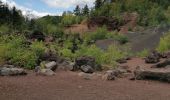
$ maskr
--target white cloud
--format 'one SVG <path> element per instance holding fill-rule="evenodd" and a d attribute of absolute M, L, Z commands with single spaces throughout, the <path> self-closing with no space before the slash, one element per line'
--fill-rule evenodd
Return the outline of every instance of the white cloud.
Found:
<path fill-rule="evenodd" d="M 35 17 L 41 17 L 47 15 L 61 15 L 62 13 L 63 12 L 59 12 L 56 14 L 45 12 L 39 12 L 35 10 L 28 8 L 27 8 L 23 6 L 19 5 L 12 0 L 2 0 L 3 3 L 7 3 L 9 6 L 11 8 L 15 6 L 17 9 L 21 10 L 23 15 L 25 16 L 32 17 L 30 18 Z"/>
<path fill-rule="evenodd" d="M 75 7 L 77 5 L 81 5 L 79 6 L 87 4 L 91 7 L 93 6 L 95 0 L 41 0 L 43 1 L 51 7 L 59 8 L 64 9 L 70 8 L 71 7 Z"/>
<path fill-rule="evenodd" d="M 26 1 L 25 5 L 29 6 L 29 8 L 25 7 L 24 5 L 20 5 L 15 2 L 15 0 L 0 0 L 3 2 L 8 4 L 10 6 L 8 7 L 12 7 L 15 6 L 16 8 L 21 10 L 23 15 L 31 17 L 41 17 L 47 15 L 61 15 L 63 14 L 61 13 L 65 10 L 73 10 L 68 8 L 74 8 L 76 5 L 85 6 L 83 5 L 88 4 L 89 7 L 92 7 L 93 5 L 95 0 L 40 0 L 42 1 L 50 7 L 54 7 L 54 8 L 62 10 L 60 12 L 56 12 L 55 14 L 54 13 L 44 12 L 39 12 L 35 10 L 31 9 L 29 9 L 32 8 L 30 6 L 31 6 L 29 2 L 28 4 Z"/>

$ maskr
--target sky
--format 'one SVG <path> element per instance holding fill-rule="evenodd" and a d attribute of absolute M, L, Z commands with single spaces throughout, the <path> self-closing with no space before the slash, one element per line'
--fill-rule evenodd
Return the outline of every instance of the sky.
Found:
<path fill-rule="evenodd" d="M 15 6 L 16 8 L 21 10 L 23 14 L 23 15 L 27 15 L 28 13 L 36 16 L 41 17 L 47 15 L 60 15 L 64 12 L 62 11 L 73 11 L 73 9 L 74 9 L 76 5 L 80 5 L 82 7 L 86 4 L 88 4 L 89 7 L 92 7 L 94 3 L 95 0 L 0 0 L 5 3 L 6 3 L 11 7 Z"/>

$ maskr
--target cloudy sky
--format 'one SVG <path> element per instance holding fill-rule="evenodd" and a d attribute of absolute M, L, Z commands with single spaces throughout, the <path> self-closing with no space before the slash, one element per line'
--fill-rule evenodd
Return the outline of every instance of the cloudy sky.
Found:
<path fill-rule="evenodd" d="M 0 0 L 3 1 L 5 3 L 7 3 L 10 7 L 15 6 L 19 9 L 22 10 L 24 15 L 29 12 L 34 15 L 38 16 L 51 15 L 61 15 L 63 11 L 73 11 L 73 10 L 77 4 L 78 5 L 83 6 L 83 5 L 88 4 L 91 8 L 93 5 L 95 0 Z"/>

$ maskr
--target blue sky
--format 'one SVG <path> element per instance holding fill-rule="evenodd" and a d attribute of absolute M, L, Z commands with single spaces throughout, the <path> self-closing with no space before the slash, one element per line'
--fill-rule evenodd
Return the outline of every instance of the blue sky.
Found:
<path fill-rule="evenodd" d="M 9 3 L 8 4 L 10 7 L 17 6 L 15 7 L 23 11 L 23 15 L 29 14 L 28 13 L 28 12 L 34 15 L 38 16 L 42 17 L 40 16 L 51 15 L 61 15 L 63 11 L 73 11 L 73 9 L 74 9 L 76 5 L 85 6 L 83 5 L 88 4 L 90 8 L 91 7 L 93 6 L 93 2 L 96 0 L 1 0 L 5 3 Z"/>

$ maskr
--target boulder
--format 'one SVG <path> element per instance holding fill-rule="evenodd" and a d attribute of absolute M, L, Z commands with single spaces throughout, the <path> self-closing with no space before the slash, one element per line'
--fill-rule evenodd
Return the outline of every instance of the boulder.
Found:
<path fill-rule="evenodd" d="M 76 66 L 82 67 L 80 66 L 84 65 L 88 65 L 94 68 L 95 64 L 95 58 L 86 56 L 84 56 L 77 58 L 75 61 Z"/>
<path fill-rule="evenodd" d="M 54 61 L 48 63 L 46 63 L 45 66 L 46 69 L 51 69 L 49 70 L 55 71 L 57 68 L 57 63 Z"/>
<path fill-rule="evenodd" d="M 51 70 L 49 69 L 41 69 L 40 71 L 35 74 L 37 75 L 48 76 L 52 76 L 56 74 Z"/>
<path fill-rule="evenodd" d="M 153 51 L 147 58 L 146 56 L 145 62 L 148 63 L 158 63 L 160 61 L 161 55 L 161 54 L 156 51 Z"/>
<path fill-rule="evenodd" d="M 106 71 L 104 75 L 103 74 L 102 79 L 107 80 L 115 80 L 116 78 L 120 78 L 128 75 L 124 75 L 130 72 L 128 72 L 128 70 L 120 68 L 115 68 L 117 69 L 111 70 Z"/>
<path fill-rule="evenodd" d="M 58 55 L 53 52 L 54 51 L 49 50 L 47 51 L 39 57 L 39 60 L 44 61 L 56 61 L 56 63 L 59 58 Z"/>
<path fill-rule="evenodd" d="M 162 54 L 162 58 L 170 58 L 170 51 L 167 52 L 163 53 Z"/>
<path fill-rule="evenodd" d="M 151 67 L 154 68 L 163 68 L 169 65 L 170 65 L 170 59 L 167 59 L 167 60 L 160 62 L 157 64 Z"/>
<path fill-rule="evenodd" d="M 94 79 L 94 75 L 96 74 L 90 74 L 82 72 L 81 72 L 77 74 L 79 75 L 78 76 L 83 78 L 84 79 L 89 80 Z"/>
<path fill-rule="evenodd" d="M 103 80 L 115 80 L 116 79 L 115 72 L 113 70 L 109 70 L 105 72 L 105 73 L 102 77 Z"/>
<path fill-rule="evenodd" d="M 31 35 L 30 37 L 31 39 L 35 39 L 39 41 L 44 41 L 45 40 L 45 36 L 42 32 L 38 31 L 34 31 Z"/>
<path fill-rule="evenodd" d="M 72 62 L 67 60 L 63 60 L 63 61 L 58 63 L 58 69 L 67 70 L 72 71 L 74 71 L 79 68 L 76 68 L 75 63 L 76 62 Z"/>
<path fill-rule="evenodd" d="M 139 68 L 138 66 L 134 72 L 135 76 L 135 79 L 139 80 L 143 80 L 147 79 L 154 80 L 165 81 L 170 82 L 170 68 L 165 68 L 167 69 L 163 68 L 156 68 L 142 69 L 139 65 Z"/>
<path fill-rule="evenodd" d="M 13 65 L 4 65 L 1 67 L 8 68 L 15 68 L 15 66 Z"/>
<path fill-rule="evenodd" d="M 80 68 L 82 72 L 87 73 L 93 73 L 94 71 L 94 70 L 91 66 L 87 65 L 82 65 Z"/>
<path fill-rule="evenodd" d="M 13 76 L 22 75 L 26 75 L 27 74 L 25 70 L 21 68 L 16 68 L 12 65 L 9 65 L 11 66 L 1 68 L 0 71 L 0 75 L 3 76 Z"/>

